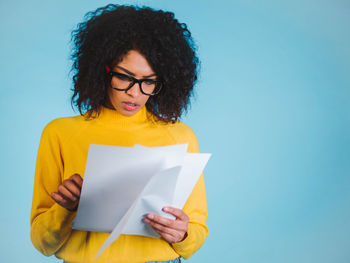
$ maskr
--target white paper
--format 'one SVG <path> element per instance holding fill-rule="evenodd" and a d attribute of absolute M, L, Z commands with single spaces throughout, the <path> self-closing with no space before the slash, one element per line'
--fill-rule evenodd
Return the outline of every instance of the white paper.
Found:
<path fill-rule="evenodd" d="M 184 160 L 184 154 L 187 149 L 187 145 L 177 145 L 166 147 L 163 152 L 158 150 L 153 151 L 146 147 L 139 148 L 98 145 L 91 144 L 89 149 L 82 190 L 77 215 L 72 224 L 72 229 L 102 232 L 111 232 L 137 198 L 140 193 L 149 181 L 151 177 L 161 170 L 178 165 L 182 165 Z"/>
<path fill-rule="evenodd" d="M 173 200 L 175 192 L 175 187 L 181 170 L 181 166 L 177 166 L 172 168 L 161 171 L 151 178 L 149 182 L 144 189 L 136 202 L 135 201 L 136 205 L 133 212 L 130 217 L 128 222 L 125 226 L 122 232 L 124 234 L 141 235 L 145 235 L 147 232 L 147 236 L 156 237 L 160 237 L 149 225 L 142 222 L 143 218 L 149 213 L 159 214 L 162 216 L 170 218 L 174 218 L 171 214 L 163 212 L 162 207 L 172 205 Z"/>
<path fill-rule="evenodd" d="M 162 216 L 169 215 L 162 211 L 162 207 L 169 205 L 174 195 L 174 191 L 166 192 L 163 186 L 166 181 L 170 179 L 170 183 L 175 184 L 181 168 L 182 167 L 178 166 L 161 171 L 153 177 L 139 196 L 116 227 L 115 228 L 99 250 L 95 258 L 95 259 L 122 234 L 143 235 L 154 237 L 160 237 L 148 224 L 146 224 L 141 220 L 149 213 L 153 213 L 162 214 Z M 153 191 L 158 189 L 158 193 Z"/>
<path fill-rule="evenodd" d="M 159 236 L 149 225 L 143 222 L 143 218 L 149 213 L 153 213 L 170 218 L 175 218 L 171 215 L 162 211 L 163 206 L 172 206 L 182 209 L 199 178 L 211 155 L 199 153 L 186 153 L 187 145 L 175 145 L 159 147 L 146 147 L 138 144 L 133 147 L 123 147 L 99 145 L 90 145 L 81 195 L 77 214 L 72 225 L 73 229 L 102 232 L 112 232 L 98 252 L 97 257 L 122 234 L 141 235 L 158 238 Z"/>

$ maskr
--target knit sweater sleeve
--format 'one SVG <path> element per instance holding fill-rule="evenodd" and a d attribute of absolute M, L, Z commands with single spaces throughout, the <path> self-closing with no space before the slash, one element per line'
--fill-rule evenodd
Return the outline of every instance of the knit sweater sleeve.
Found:
<path fill-rule="evenodd" d="M 190 220 L 189 221 L 187 236 L 182 242 L 177 243 L 173 243 L 172 246 L 177 253 L 185 259 L 190 258 L 196 251 L 200 249 L 209 233 L 208 228 L 206 224 L 207 214 L 207 205 L 205 189 L 204 178 L 202 173 L 199 179 L 192 191 L 183 209 L 183 210 L 188 216 Z M 197 138 L 193 131 L 186 125 L 187 130 L 186 135 L 189 145 L 188 152 L 197 153 L 199 152 L 199 148 Z"/>
<path fill-rule="evenodd" d="M 34 246 L 42 253 L 47 256 L 54 254 L 65 242 L 69 237 L 72 230 L 70 226 L 76 212 L 71 212 L 57 204 L 50 196 L 52 192 L 56 192 L 63 179 L 63 161 L 61 157 L 60 142 L 54 123 L 50 123 L 45 128 L 42 134 L 39 148 L 37 158 L 34 183 L 33 198 L 31 213 L 31 239 Z"/>

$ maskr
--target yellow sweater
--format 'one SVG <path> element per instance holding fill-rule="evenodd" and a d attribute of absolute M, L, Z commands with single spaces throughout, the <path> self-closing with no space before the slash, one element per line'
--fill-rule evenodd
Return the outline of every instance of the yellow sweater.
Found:
<path fill-rule="evenodd" d="M 188 126 L 180 122 L 173 124 L 166 124 L 153 121 L 145 107 L 132 117 L 126 117 L 109 108 L 102 107 L 100 116 L 91 120 L 85 120 L 83 116 L 79 116 L 57 119 L 49 123 L 43 131 L 37 157 L 31 217 L 31 240 L 35 247 L 42 253 L 48 256 L 54 254 L 59 258 L 69 262 L 91 262 L 110 233 L 105 233 L 71 230 L 71 224 L 77 212 L 69 211 L 57 204 L 51 199 L 50 194 L 57 191 L 59 185 L 73 174 L 78 172 L 83 178 L 89 145 L 96 144 L 123 146 L 132 146 L 137 143 L 146 146 L 160 146 L 189 143 L 188 152 L 199 152 L 196 136 Z M 163 240 L 148 237 L 131 235 L 122 235 L 97 258 L 96 263 L 103 262 L 138 262 L 170 260 L 180 256 L 187 259 L 201 247 L 208 234 L 208 229 L 206 225 L 207 209 L 205 190 L 203 175 L 202 174 L 183 209 L 190 219 L 187 238 L 180 243 L 170 244 Z"/>

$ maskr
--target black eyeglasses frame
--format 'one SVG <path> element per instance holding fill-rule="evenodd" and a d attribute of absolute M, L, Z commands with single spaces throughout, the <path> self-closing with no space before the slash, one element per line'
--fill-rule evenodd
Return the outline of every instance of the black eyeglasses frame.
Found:
<path fill-rule="evenodd" d="M 146 79 L 148 78 L 142 79 L 137 79 L 129 75 L 113 71 L 109 71 L 108 74 L 113 77 L 113 76 L 125 78 L 130 80 L 131 82 L 129 86 L 125 89 L 121 89 L 111 86 L 111 88 L 112 88 L 119 91 L 127 91 L 130 89 L 137 83 L 139 84 L 139 87 L 142 94 L 150 96 L 153 96 L 158 94 L 162 88 L 163 84 L 162 81 L 155 79 Z M 152 93 L 147 93 L 143 91 L 142 86 L 142 82 L 146 82 L 144 81 L 150 81 L 155 83 L 155 88 L 156 92 Z"/>

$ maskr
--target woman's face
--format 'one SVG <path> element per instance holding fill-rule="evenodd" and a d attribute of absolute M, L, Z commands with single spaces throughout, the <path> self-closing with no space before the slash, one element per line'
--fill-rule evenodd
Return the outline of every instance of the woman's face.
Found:
<path fill-rule="evenodd" d="M 132 116 L 138 112 L 142 107 L 144 107 L 149 98 L 149 96 L 142 93 L 138 83 L 135 83 L 129 90 L 125 91 L 120 91 L 110 88 L 108 90 L 109 104 L 116 110 L 120 113 L 125 116 Z M 116 66 L 112 70 L 112 71 L 124 74 L 133 77 L 137 79 L 156 79 L 156 75 L 146 59 L 142 54 L 135 50 L 130 50 Z M 118 80 L 116 76 L 113 76 L 111 80 L 111 86 L 118 88 Z"/>

